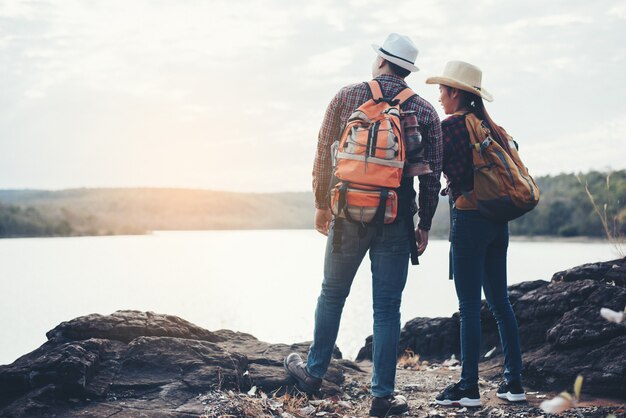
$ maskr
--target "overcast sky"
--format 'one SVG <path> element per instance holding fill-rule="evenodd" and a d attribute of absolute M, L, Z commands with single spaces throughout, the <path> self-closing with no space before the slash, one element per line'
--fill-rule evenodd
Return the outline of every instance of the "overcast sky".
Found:
<path fill-rule="evenodd" d="M 422 69 L 407 79 L 411 87 L 434 105 L 443 118 L 436 86 L 423 84 L 426 77 L 440 73 L 448 60 L 465 60 L 483 68 L 483 84 L 496 98 L 488 107 L 493 117 L 520 143 L 522 157 L 534 175 L 626 167 L 626 1 L 540 1 L 508 2 L 492 0 L 462 1 L 250 1 L 102 0 L 12 1 L 0 0 L 0 188 L 37 188 L 167 186 L 243 191 L 309 191 L 317 133 L 326 105 L 341 85 L 368 80 L 375 55 L 369 44 L 382 43 L 389 31 L 410 35 L 420 50 L 416 64 Z"/>

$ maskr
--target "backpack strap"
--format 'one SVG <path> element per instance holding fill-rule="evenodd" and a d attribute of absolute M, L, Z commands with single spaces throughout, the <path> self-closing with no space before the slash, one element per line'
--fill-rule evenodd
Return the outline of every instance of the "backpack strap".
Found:
<path fill-rule="evenodd" d="M 406 217 L 406 225 L 408 234 L 410 250 L 410 259 L 412 265 L 419 265 L 419 261 L 417 244 L 415 234 L 415 226 L 413 216 L 409 212 Z"/>
<path fill-rule="evenodd" d="M 465 116 L 466 127 L 467 127 L 470 138 L 470 149 L 475 150 L 481 156 L 481 160 L 483 160 L 482 153 L 493 141 L 488 128 L 484 126 L 484 123 L 472 114 L 473 117 L 471 119 Z M 486 138 L 480 142 L 478 132 L 476 128 L 476 124 L 478 124 L 485 137 Z"/>
<path fill-rule="evenodd" d="M 385 217 L 386 211 L 386 204 L 389 194 L 389 189 L 383 188 L 380 194 L 379 205 L 377 211 L 375 215 L 375 222 L 377 226 L 377 236 L 382 236 L 382 231 L 384 224 Z"/>
<path fill-rule="evenodd" d="M 349 213 L 345 209 L 347 203 L 347 199 L 346 195 L 349 183 L 345 182 L 340 185 L 339 194 L 337 214 L 335 217 L 335 222 L 333 234 L 333 252 L 337 253 L 341 253 L 341 243 L 343 231 L 343 219 L 339 216 L 344 210 L 347 217 Z"/>
<path fill-rule="evenodd" d="M 383 97 L 382 89 L 379 81 L 375 79 L 365 83 L 368 87 L 372 96 L 372 99 L 376 101 L 382 99 Z"/>
<path fill-rule="evenodd" d="M 399 101 L 399 105 L 401 105 L 409 99 L 414 96 L 418 95 L 412 91 L 413 90 L 408 87 L 398 93 L 392 100 L 395 101 Z"/>

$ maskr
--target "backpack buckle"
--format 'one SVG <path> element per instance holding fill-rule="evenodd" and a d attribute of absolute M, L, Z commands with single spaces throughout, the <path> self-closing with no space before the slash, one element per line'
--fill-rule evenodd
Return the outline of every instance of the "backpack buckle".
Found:
<path fill-rule="evenodd" d="M 382 97 L 378 99 L 371 99 L 377 104 L 383 102 L 387 103 L 390 106 L 397 106 L 400 102 L 400 100 L 395 99 L 389 99 Z"/>

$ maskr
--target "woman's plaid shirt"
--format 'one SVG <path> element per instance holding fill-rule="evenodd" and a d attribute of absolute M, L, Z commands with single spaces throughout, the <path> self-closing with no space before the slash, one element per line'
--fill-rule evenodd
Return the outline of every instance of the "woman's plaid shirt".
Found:
<path fill-rule="evenodd" d="M 313 187 L 316 208 L 329 208 L 328 200 L 330 180 L 332 175 L 331 144 L 339 139 L 350 115 L 361 105 L 371 98 L 371 94 L 367 86 L 363 83 L 343 87 L 331 101 L 327 109 L 318 137 L 318 142 L 313 171 Z M 430 103 L 418 96 L 414 96 L 401 105 L 403 111 L 416 111 L 417 120 L 422 128 L 421 132 L 427 144 L 424 155 L 425 160 L 429 162 L 432 174 L 419 176 L 419 205 L 418 214 L 420 219 L 419 224 L 420 229 L 429 230 L 438 202 L 438 195 L 441 186 L 440 181 L 442 166 L 442 135 L 440 122 L 437 113 Z M 381 84 L 384 97 L 393 97 L 408 86 L 402 77 L 390 74 L 383 74 L 376 78 Z"/>
<path fill-rule="evenodd" d="M 465 121 L 465 116 L 461 115 L 453 115 L 442 121 L 443 141 L 444 145 L 443 170 L 448 182 L 446 190 L 442 194 L 451 194 L 454 201 L 465 191 L 469 191 L 473 190 L 473 165 L 470 147 L 471 140 L 469 134 Z"/>

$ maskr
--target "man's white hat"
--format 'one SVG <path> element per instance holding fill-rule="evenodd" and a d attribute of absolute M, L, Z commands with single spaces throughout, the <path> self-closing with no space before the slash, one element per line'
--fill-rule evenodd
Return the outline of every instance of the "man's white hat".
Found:
<path fill-rule="evenodd" d="M 391 33 L 385 40 L 382 46 L 372 44 L 374 51 L 380 56 L 386 60 L 403 68 L 413 72 L 419 71 L 419 68 L 414 65 L 416 59 L 419 51 L 409 37 L 397 34 L 398 33 Z"/>
<path fill-rule="evenodd" d="M 493 97 L 482 85 L 482 71 L 477 67 L 464 61 L 451 61 L 447 63 L 441 76 L 431 77 L 427 78 L 426 84 L 438 84 L 460 89 L 477 95 L 490 102 L 493 101 Z"/>

